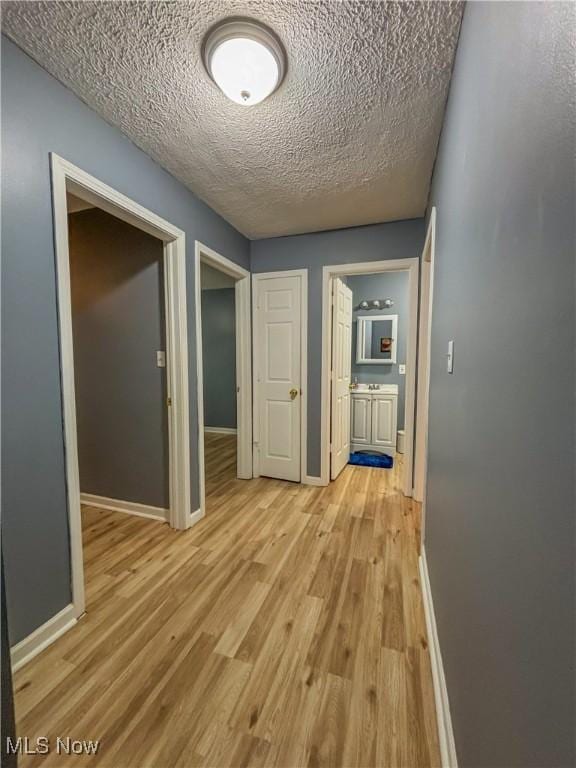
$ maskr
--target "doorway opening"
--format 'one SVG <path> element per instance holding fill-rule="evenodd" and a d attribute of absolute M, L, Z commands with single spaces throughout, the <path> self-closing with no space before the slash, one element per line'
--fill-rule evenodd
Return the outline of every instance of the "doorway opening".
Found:
<path fill-rule="evenodd" d="M 85 519 L 88 507 L 121 512 L 167 521 L 170 513 L 165 313 L 162 241 L 68 192 L 68 228 L 78 451 L 81 499 Z"/>
<path fill-rule="evenodd" d="M 251 374 L 250 272 L 197 241 L 195 252 L 197 366 L 198 388 L 198 431 L 200 506 L 200 515 L 205 516 L 207 509 L 206 498 L 212 496 L 212 491 L 235 478 L 252 479 L 252 397 Z"/>
<path fill-rule="evenodd" d="M 167 521 L 173 528 L 186 529 L 196 520 L 190 509 L 190 485 L 187 335 L 184 232 L 56 155 L 51 154 L 51 164 L 56 256 L 60 352 L 64 417 L 64 431 L 72 577 L 72 598 L 74 619 L 85 612 L 85 594 L 82 531 L 81 492 L 85 492 L 84 502 Z M 147 320 L 135 310 L 143 296 L 156 307 L 155 316 Z M 71 216 L 82 216 L 82 220 L 69 221 L 69 204 Z M 108 436 L 108 451 L 99 443 Z M 154 448 L 141 444 L 151 439 Z M 148 472 L 154 476 L 143 481 L 143 476 Z"/>
<path fill-rule="evenodd" d="M 328 266 L 323 271 L 321 479 L 324 485 L 337 477 L 349 462 L 394 469 L 404 495 L 413 496 L 413 466 L 419 259 L 407 259 Z"/>

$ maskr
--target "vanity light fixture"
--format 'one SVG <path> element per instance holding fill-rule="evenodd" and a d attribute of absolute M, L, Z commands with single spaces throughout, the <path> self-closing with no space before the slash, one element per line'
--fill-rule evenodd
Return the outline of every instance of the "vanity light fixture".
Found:
<path fill-rule="evenodd" d="M 363 300 L 359 302 L 358 309 L 366 311 L 374 309 L 376 310 L 384 308 L 389 309 L 394 305 L 394 301 L 388 298 L 383 300 L 376 299 L 368 301 L 369 300 Z"/>
<path fill-rule="evenodd" d="M 203 41 L 202 56 L 205 67 L 209 75 L 227 97 L 238 104 L 245 106 L 250 106 L 260 103 L 276 90 L 282 81 L 286 70 L 286 55 L 281 41 L 273 31 L 261 23 L 251 19 L 234 17 L 219 23 L 210 30 Z"/>

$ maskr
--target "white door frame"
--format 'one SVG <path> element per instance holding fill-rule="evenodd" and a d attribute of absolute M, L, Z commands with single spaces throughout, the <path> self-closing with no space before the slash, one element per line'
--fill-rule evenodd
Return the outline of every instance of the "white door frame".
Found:
<path fill-rule="evenodd" d="M 414 499 L 423 502 L 421 532 L 424 541 L 425 502 L 427 469 L 428 427 L 430 377 L 430 360 L 435 254 L 436 208 L 432 207 L 421 262 L 422 267 L 421 278 L 419 333 L 418 368 L 417 413 L 415 444 L 414 482 Z"/>
<path fill-rule="evenodd" d="M 162 241 L 164 246 L 164 265 L 167 354 L 167 391 L 170 405 L 168 423 L 169 433 L 170 499 L 169 522 L 172 527 L 182 529 L 189 527 L 193 520 L 190 508 L 190 457 L 189 422 L 188 355 L 186 289 L 185 233 L 171 224 L 57 155 L 51 152 L 52 193 L 57 274 L 60 356 L 64 420 L 64 434 L 72 577 L 72 597 L 75 617 L 82 615 L 85 609 L 80 490 L 74 371 L 68 228 L 67 192 L 74 194 Z"/>
<path fill-rule="evenodd" d="M 243 479 L 252 479 L 252 401 L 250 279 L 250 272 L 200 242 L 195 240 L 195 298 L 197 387 L 199 480 L 200 484 L 200 503 L 201 517 L 205 516 L 205 471 L 203 365 L 202 342 L 201 283 L 201 264 L 204 263 L 235 279 L 235 321 L 236 355 L 237 409 L 237 477 Z"/>
<path fill-rule="evenodd" d="M 307 464 L 307 426 L 308 380 L 307 367 L 308 329 L 308 269 L 287 270 L 252 274 L 253 292 L 252 319 L 253 335 L 252 339 L 253 359 L 253 391 L 254 395 L 253 418 L 253 477 L 260 477 L 260 470 L 259 454 L 260 448 L 260 421 L 258 403 L 258 390 L 257 381 L 259 360 L 258 355 L 258 345 L 256 341 L 256 314 L 258 307 L 258 293 L 259 283 L 265 279 L 296 276 L 301 277 L 301 407 L 300 442 L 301 460 L 300 483 L 308 483 Z"/>
<path fill-rule="evenodd" d="M 407 271 L 409 280 L 409 326 L 407 336 L 405 414 L 405 445 L 403 494 L 412 497 L 413 489 L 412 481 L 413 467 L 416 371 L 418 316 L 418 292 L 419 258 L 400 259 L 323 266 L 322 313 L 321 426 L 321 483 L 328 486 L 330 475 L 330 454 L 331 344 L 332 340 L 331 305 L 332 277 L 388 272 Z"/>

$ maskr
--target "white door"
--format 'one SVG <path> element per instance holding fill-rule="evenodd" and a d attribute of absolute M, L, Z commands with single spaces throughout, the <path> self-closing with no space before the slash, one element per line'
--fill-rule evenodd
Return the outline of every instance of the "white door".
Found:
<path fill-rule="evenodd" d="M 263 277 L 258 275 L 256 282 L 255 339 L 256 351 L 256 386 L 257 430 L 259 474 L 269 477 L 300 482 L 301 476 L 301 387 L 302 276 Z"/>
<path fill-rule="evenodd" d="M 351 398 L 351 444 L 369 444 L 371 441 L 371 404 L 372 400 L 371 395 L 357 395 L 353 394 Z"/>
<path fill-rule="evenodd" d="M 395 454 L 396 448 L 397 410 L 397 395 L 375 395 L 372 399 L 372 444 L 376 446 L 384 452 L 390 451 Z"/>
<path fill-rule="evenodd" d="M 331 479 L 336 478 L 348 462 L 350 453 L 350 397 L 351 365 L 352 297 L 352 291 L 338 278 L 334 278 L 333 283 L 332 348 L 332 394 L 331 443 L 332 447 L 331 458 Z"/>

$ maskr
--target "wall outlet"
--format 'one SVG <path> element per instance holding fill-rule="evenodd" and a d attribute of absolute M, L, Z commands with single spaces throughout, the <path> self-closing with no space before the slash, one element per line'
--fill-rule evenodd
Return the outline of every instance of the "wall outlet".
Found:
<path fill-rule="evenodd" d="M 404 364 L 399 364 L 399 369 L 398 371 L 400 375 L 405 375 L 406 373 L 406 365 Z"/>
<path fill-rule="evenodd" d="M 165 368 L 166 366 L 166 358 L 165 351 L 161 350 L 160 350 L 156 352 L 156 361 L 157 367 L 161 368 Z"/>

